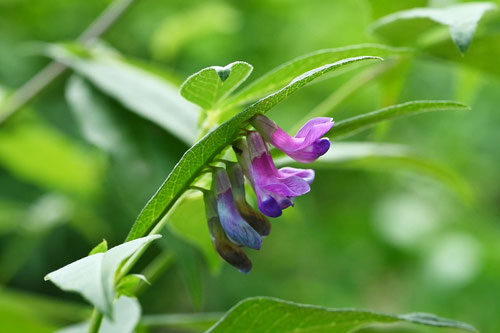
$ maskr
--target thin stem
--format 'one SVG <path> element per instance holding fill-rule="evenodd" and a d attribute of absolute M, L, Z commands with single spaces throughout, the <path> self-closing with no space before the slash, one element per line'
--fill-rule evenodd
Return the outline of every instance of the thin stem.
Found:
<path fill-rule="evenodd" d="M 189 186 L 189 189 L 193 190 L 197 190 L 203 193 L 208 192 L 209 190 L 204 188 L 192 185 L 193 186 Z"/>
<path fill-rule="evenodd" d="M 88 332 L 91 333 L 98 333 L 103 319 L 103 314 L 96 308 L 94 308 L 94 309 L 91 316 L 90 321 Z"/>
<path fill-rule="evenodd" d="M 197 313 L 175 314 L 167 314 L 147 315 L 141 318 L 141 324 L 148 327 L 175 327 L 183 324 L 204 323 L 214 323 L 222 317 L 225 313 L 213 312 L 207 313 Z"/>
<path fill-rule="evenodd" d="M 52 61 L 22 86 L 15 91 L 7 100 L 0 110 L 0 126 L 6 122 L 11 117 L 24 106 L 31 101 L 51 83 L 62 74 L 66 71 L 67 67 L 63 64 Z M 77 40 L 85 45 L 90 45 L 99 37 L 103 34 L 119 19 L 135 0 L 116 0 L 101 13 L 85 30 L 77 39 Z"/>
<path fill-rule="evenodd" d="M 234 163 L 234 162 L 224 159 L 215 159 L 212 161 L 217 162 L 218 162 L 226 164 L 230 163 Z"/>

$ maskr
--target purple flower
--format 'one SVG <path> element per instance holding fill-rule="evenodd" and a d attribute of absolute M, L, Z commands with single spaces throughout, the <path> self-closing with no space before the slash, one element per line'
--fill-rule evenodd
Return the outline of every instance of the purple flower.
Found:
<path fill-rule="evenodd" d="M 235 244 L 229 240 L 221 224 L 218 213 L 217 204 L 217 200 L 214 191 L 204 191 L 204 199 L 206 215 L 211 236 L 216 250 L 221 257 L 230 264 L 242 272 L 247 274 L 252 268 L 252 263 L 241 247 Z"/>
<path fill-rule="evenodd" d="M 220 168 L 215 171 L 213 178 L 213 184 L 217 197 L 217 209 L 221 224 L 229 239 L 233 242 L 239 245 L 259 250 L 262 244 L 262 239 L 258 233 L 243 219 L 238 210 L 234 199 L 229 177 L 227 173 L 224 169 Z"/>
<path fill-rule="evenodd" d="M 281 216 L 283 209 L 293 206 L 293 198 L 304 194 L 310 191 L 310 184 L 314 179 L 314 171 L 310 169 L 305 169 L 285 168 L 278 170 L 273 161 L 267 146 L 260 134 L 256 132 L 249 132 L 247 136 L 247 144 L 242 140 L 237 141 L 233 147 L 237 153 L 240 164 L 252 185 L 257 195 L 259 208 L 261 212 L 268 216 L 273 217 Z"/>
<path fill-rule="evenodd" d="M 327 152 L 330 147 L 331 143 L 328 138 L 322 138 L 332 127 L 334 124 L 333 118 L 323 117 L 313 118 L 302 127 L 294 137 L 291 136 L 282 129 L 272 120 L 261 114 L 255 116 L 251 119 L 251 123 L 261 134 L 265 140 L 284 152 L 297 161 L 305 163 L 311 163 Z"/>
<path fill-rule="evenodd" d="M 266 236 L 270 234 L 271 229 L 271 225 L 268 219 L 263 214 L 256 210 L 247 203 L 245 195 L 245 182 L 242 168 L 238 163 L 232 162 L 226 162 L 226 168 L 231 184 L 234 198 L 239 212 L 245 221 L 256 231 L 262 236 Z"/>

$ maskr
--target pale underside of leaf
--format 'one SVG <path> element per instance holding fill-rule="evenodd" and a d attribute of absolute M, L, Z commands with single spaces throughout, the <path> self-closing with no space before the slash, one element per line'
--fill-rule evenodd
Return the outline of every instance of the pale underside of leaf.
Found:
<path fill-rule="evenodd" d="M 280 90 L 258 101 L 247 108 L 209 133 L 186 152 L 156 193 L 143 209 L 128 235 L 127 240 L 135 239 L 144 235 L 158 222 L 162 219 L 175 202 L 209 162 L 237 137 L 241 129 L 246 126 L 249 119 L 256 114 L 266 112 L 281 102 L 294 92 L 324 74 L 353 64 L 381 59 L 376 57 L 366 56 L 345 59 L 337 62 L 319 67 L 310 71 Z"/>
<path fill-rule="evenodd" d="M 429 326 L 454 328 L 466 331 L 476 332 L 475 328 L 464 323 L 427 314 L 388 315 L 364 310 L 348 309 L 332 309 L 316 306 L 294 303 L 267 297 L 257 297 L 243 300 L 227 312 L 208 332 L 213 333 L 234 332 L 289 333 L 310 332 L 347 333 L 366 326 L 376 324 L 386 324 L 409 323 Z"/>
<path fill-rule="evenodd" d="M 115 315 L 114 321 L 108 318 L 104 318 L 99 331 L 107 333 L 133 333 L 141 317 L 141 308 L 138 299 L 124 296 L 121 296 L 113 305 L 113 312 Z M 58 330 L 56 333 L 86 333 L 89 329 L 89 321 L 77 324 Z"/>
<path fill-rule="evenodd" d="M 115 296 L 115 288 L 114 286 L 115 274 L 118 268 L 123 261 L 148 243 L 156 239 L 161 237 L 161 235 L 153 235 L 127 242 L 112 248 L 106 252 L 100 252 L 76 261 L 55 271 L 48 274 L 44 280 L 49 280 L 63 290 L 77 292 L 94 305 L 101 311 L 109 317 L 112 317 L 112 306 Z"/>
<path fill-rule="evenodd" d="M 451 36 L 454 42 L 463 54 L 467 51 L 471 43 L 479 21 L 487 11 L 496 10 L 496 4 L 489 2 L 474 2 L 455 5 L 443 8 L 415 8 L 391 14 L 380 19 L 374 24 L 373 29 L 377 29 L 384 26 L 400 20 L 404 20 L 422 18 L 431 20 L 449 27 Z"/>
<path fill-rule="evenodd" d="M 153 122 L 173 134 L 186 143 L 191 144 L 195 141 L 197 133 L 197 123 L 199 111 L 196 107 L 182 98 L 179 94 L 176 86 L 161 77 L 123 60 L 118 55 L 100 52 L 93 52 L 93 50 L 83 48 L 75 44 L 63 45 L 56 44 L 49 47 L 47 53 L 52 57 L 68 66 L 79 74 L 86 78 L 103 91 L 113 97 L 133 112 Z M 81 52 L 87 52 L 83 56 Z"/>

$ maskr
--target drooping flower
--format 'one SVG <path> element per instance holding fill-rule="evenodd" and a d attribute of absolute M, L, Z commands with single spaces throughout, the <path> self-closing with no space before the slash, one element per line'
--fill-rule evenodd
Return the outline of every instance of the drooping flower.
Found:
<path fill-rule="evenodd" d="M 271 229 L 271 225 L 268 219 L 261 213 L 257 211 L 247 203 L 245 195 L 245 181 L 242 168 L 238 163 L 232 162 L 226 162 L 226 168 L 231 184 L 234 198 L 239 212 L 245 221 L 256 231 L 262 236 L 266 236 L 270 234 Z"/>
<path fill-rule="evenodd" d="M 235 142 L 233 146 L 243 170 L 255 190 L 258 200 L 259 209 L 266 215 L 272 217 L 276 217 L 281 216 L 283 209 L 293 206 L 293 198 L 304 194 L 310 191 L 310 184 L 314 179 L 314 171 L 310 169 L 305 169 L 285 168 L 278 170 L 273 161 L 267 146 L 262 137 L 258 132 L 252 131 L 248 133 L 246 142 L 241 139 Z"/>
<path fill-rule="evenodd" d="M 242 272 L 247 274 L 252 268 L 252 263 L 240 246 L 233 243 L 227 236 L 221 224 L 218 213 L 217 200 L 214 191 L 204 191 L 204 199 L 206 215 L 210 234 L 216 250 L 221 257 L 230 264 Z"/>
<path fill-rule="evenodd" d="M 216 193 L 217 199 L 217 209 L 220 222 L 228 237 L 231 241 L 239 245 L 259 250 L 262 244 L 262 238 L 243 218 L 239 212 L 233 196 L 233 193 L 227 171 L 219 167 L 214 173 L 213 178 L 213 187 Z"/>
<path fill-rule="evenodd" d="M 331 143 L 329 139 L 323 137 L 332 127 L 334 123 L 333 119 L 328 117 L 322 117 L 314 118 L 307 122 L 298 132 L 294 137 L 288 134 L 282 129 L 272 120 L 261 114 L 255 116 L 251 119 L 251 123 L 267 141 L 297 161 L 305 163 L 310 163 L 326 153 L 330 147 Z"/>

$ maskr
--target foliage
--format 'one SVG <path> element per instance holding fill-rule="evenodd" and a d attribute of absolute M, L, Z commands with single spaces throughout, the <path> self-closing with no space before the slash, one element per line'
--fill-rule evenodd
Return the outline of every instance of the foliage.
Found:
<path fill-rule="evenodd" d="M 73 20 L 84 27 L 86 12 L 49 23 L 32 12 L 67 13 L 56 0 L 31 7 L 23 0 L 6 5 L 0 16 L 13 34 L 0 33 L 0 55 L 0 84 L 11 89 L 1 90 L 0 117 L 22 89 L 13 89 L 32 76 L 43 60 L 21 58 L 13 40 L 44 40 L 48 44 L 31 44 L 31 49 L 67 66 L 70 75 L 60 81 L 0 125 L 0 256 L 2 292 L 8 301 L 0 302 L 0 317 L 10 330 L 50 331 L 77 332 L 84 331 L 125 332 L 163 329 L 220 332 L 242 331 L 389 332 L 395 329 L 419 331 L 442 328 L 475 331 L 471 325 L 427 314 L 387 315 L 377 311 L 401 313 L 422 309 L 469 321 L 486 330 L 498 330 L 494 315 L 485 314 L 477 304 L 494 304 L 498 287 L 498 233 L 493 224 L 499 212 L 495 207 L 498 153 L 495 126 L 499 69 L 494 59 L 499 55 L 497 5 L 491 2 L 417 1 L 303 2 L 284 6 L 278 2 L 244 4 L 224 2 L 153 1 L 136 6 L 103 39 L 85 43 L 74 39 Z M 228 148 L 247 127 L 253 115 L 267 113 L 291 133 L 313 116 L 333 116 L 336 123 L 331 132 L 332 150 L 310 166 L 318 170 L 313 190 L 275 224 L 250 276 L 238 275 L 223 264 L 212 247 L 201 196 L 192 186 L 210 187 L 206 169 L 234 157 Z M 89 322 L 89 308 L 11 291 L 18 288 L 67 297 L 39 280 L 46 272 L 62 267 L 45 276 L 62 290 L 77 292 L 96 308 Z M 325 305 L 333 309 L 288 302 L 268 297 L 246 298 L 261 294 Z M 298 164 L 274 150 L 275 163 L 281 166 Z M 79 3 L 91 13 L 101 11 L 103 4 L 93 1 Z M 225 309 L 246 297 L 224 315 L 206 311 Z M 125 242 L 108 250 L 108 242 L 118 244 L 128 232 Z M 26 26 L 17 24 L 16 15 L 25 18 Z M 338 307 L 375 308 L 377 312 Z M 53 306 L 64 310 L 33 311 Z M 468 112 L 423 112 L 472 110 Z"/>
<path fill-rule="evenodd" d="M 387 325 L 402 322 L 441 327 L 457 328 L 468 331 L 477 331 L 467 324 L 422 313 L 415 313 L 397 316 L 386 315 L 367 311 L 351 309 L 329 309 L 321 307 L 300 304 L 269 298 L 251 298 L 242 301 L 234 307 L 218 322 L 208 332 L 252 331 L 287 332 L 354 332 L 360 328 L 375 324 L 382 324 Z"/>

